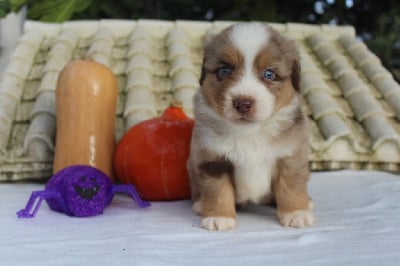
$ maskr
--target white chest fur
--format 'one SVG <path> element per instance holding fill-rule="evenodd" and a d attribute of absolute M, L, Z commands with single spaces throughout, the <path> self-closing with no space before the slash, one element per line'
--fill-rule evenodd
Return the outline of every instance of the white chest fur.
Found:
<path fill-rule="evenodd" d="M 234 164 L 234 179 L 236 191 L 236 203 L 242 203 L 248 201 L 257 202 L 270 193 L 271 189 L 271 181 L 276 165 L 277 159 L 292 155 L 296 148 L 293 142 L 281 139 L 282 129 L 282 125 L 291 120 L 294 112 L 299 105 L 299 100 L 297 97 L 293 98 L 292 103 L 282 109 L 272 118 L 267 121 L 253 124 L 235 124 L 228 122 L 213 111 L 205 102 L 202 93 L 198 92 L 195 97 L 196 125 L 194 130 L 200 147 L 220 156 L 225 157 Z"/>
<path fill-rule="evenodd" d="M 272 159 L 268 160 L 261 160 L 253 161 L 247 160 L 239 164 L 235 164 L 235 172 L 234 179 L 236 191 L 235 192 L 236 203 L 244 203 L 248 201 L 257 203 L 265 196 L 270 194 L 271 190 L 271 182 L 272 174 L 276 159 Z"/>
<path fill-rule="evenodd" d="M 234 176 L 236 199 L 236 203 L 244 203 L 248 201 L 257 203 L 271 192 L 271 180 L 276 164 L 277 159 L 289 155 L 293 153 L 293 147 L 283 145 L 272 141 L 268 134 L 259 127 L 252 128 L 231 128 L 228 134 L 217 135 L 212 131 L 207 131 L 207 137 L 202 139 L 202 146 L 217 154 L 225 157 L 233 163 L 234 167 Z"/>

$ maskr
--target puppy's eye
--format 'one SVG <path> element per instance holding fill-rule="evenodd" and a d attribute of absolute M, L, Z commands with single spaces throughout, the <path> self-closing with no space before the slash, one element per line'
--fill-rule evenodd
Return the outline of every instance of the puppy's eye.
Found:
<path fill-rule="evenodd" d="M 275 72 L 274 71 L 270 69 L 266 69 L 263 74 L 264 79 L 273 81 L 274 80 L 275 80 L 277 76 Z"/>
<path fill-rule="evenodd" d="M 233 68 L 231 66 L 225 65 L 223 66 L 222 66 L 218 68 L 216 73 L 218 78 L 221 79 L 222 79 L 228 76 L 232 73 Z"/>

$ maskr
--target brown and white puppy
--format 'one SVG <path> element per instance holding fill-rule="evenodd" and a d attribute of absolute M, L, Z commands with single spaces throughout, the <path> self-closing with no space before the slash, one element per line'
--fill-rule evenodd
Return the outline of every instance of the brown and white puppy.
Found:
<path fill-rule="evenodd" d="M 190 156 L 188 166 L 192 190 L 193 209 L 202 216 L 201 227 L 210 230 L 224 231 L 234 228 L 236 215 L 235 204 L 254 203 L 265 204 L 272 201 L 276 202 L 279 220 L 283 226 L 300 227 L 312 225 L 315 219 L 311 211 L 312 204 L 307 191 L 307 183 L 309 178 L 308 159 L 308 137 L 306 120 L 300 108 L 301 98 L 299 85 L 300 79 L 300 70 L 299 57 L 295 45 L 271 28 L 259 23 L 244 23 L 231 26 L 224 30 L 210 41 L 205 48 L 199 89 L 194 98 L 195 125 L 192 137 Z"/>

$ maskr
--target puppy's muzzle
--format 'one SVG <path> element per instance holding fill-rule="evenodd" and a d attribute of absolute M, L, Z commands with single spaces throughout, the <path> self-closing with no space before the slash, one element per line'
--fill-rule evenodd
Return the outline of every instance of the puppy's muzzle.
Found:
<path fill-rule="evenodd" d="M 233 105 L 234 109 L 240 114 L 243 115 L 249 114 L 250 113 L 252 109 L 254 104 L 254 100 L 247 98 L 243 97 L 239 97 L 233 100 Z"/>

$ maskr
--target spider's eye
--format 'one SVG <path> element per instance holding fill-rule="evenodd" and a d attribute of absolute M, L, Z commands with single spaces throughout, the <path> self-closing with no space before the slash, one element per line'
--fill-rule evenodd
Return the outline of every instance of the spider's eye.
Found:
<path fill-rule="evenodd" d="M 80 179 L 81 182 L 85 182 L 87 179 L 87 177 L 85 176 L 81 176 Z"/>
<path fill-rule="evenodd" d="M 233 69 L 233 67 L 229 65 L 224 65 L 222 66 L 217 69 L 217 74 L 216 72 L 218 79 L 222 79 L 228 76 L 232 73 Z"/>
<path fill-rule="evenodd" d="M 96 178 L 92 177 L 91 176 L 90 180 L 92 183 L 96 183 Z"/>
<path fill-rule="evenodd" d="M 273 70 L 269 69 L 266 69 L 263 74 L 263 78 L 267 80 L 271 80 L 272 81 L 276 79 L 276 74 Z"/>

